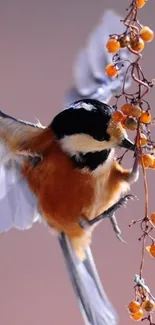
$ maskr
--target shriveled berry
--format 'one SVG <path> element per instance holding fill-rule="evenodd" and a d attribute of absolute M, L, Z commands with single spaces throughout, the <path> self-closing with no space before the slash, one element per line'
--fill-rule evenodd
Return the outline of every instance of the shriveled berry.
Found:
<path fill-rule="evenodd" d="M 124 120 L 124 114 L 120 111 L 119 110 L 115 111 L 112 115 L 112 120 L 116 122 L 120 122 Z"/>
<path fill-rule="evenodd" d="M 151 42 L 152 41 L 154 37 L 154 33 L 153 30 L 152 30 L 147 26 L 145 26 L 141 29 L 140 34 L 140 35 L 143 40 L 143 41 L 147 42 Z"/>
<path fill-rule="evenodd" d="M 123 48 L 129 45 L 130 41 L 130 39 L 129 35 L 126 35 L 122 34 L 121 36 L 120 34 L 119 40 L 121 49 L 122 48 Z"/>
<path fill-rule="evenodd" d="M 141 37 L 137 37 L 139 38 L 135 37 L 137 38 L 132 40 L 131 41 L 130 45 L 131 47 L 134 51 L 139 53 L 140 52 L 143 50 L 145 45 L 144 42 Z"/>
<path fill-rule="evenodd" d="M 124 125 L 125 125 L 127 129 L 132 130 L 136 130 L 138 125 L 138 123 L 136 119 L 132 117 L 127 117 L 125 121 L 124 120 Z"/>
<path fill-rule="evenodd" d="M 139 311 L 130 315 L 131 318 L 136 321 L 140 321 L 143 317 L 144 315 L 144 313 L 142 309 L 139 310 Z"/>
<path fill-rule="evenodd" d="M 150 219 L 153 225 L 155 225 L 155 212 L 153 212 L 150 217 Z"/>
<path fill-rule="evenodd" d="M 147 296 L 147 291 L 142 287 L 140 286 L 137 288 L 140 295 L 143 296 Z"/>
<path fill-rule="evenodd" d="M 128 306 L 128 309 L 130 313 L 135 313 L 139 311 L 141 307 L 141 306 L 139 302 L 135 300 L 134 300 L 130 302 Z"/>
<path fill-rule="evenodd" d="M 107 76 L 112 77 L 116 77 L 117 76 L 119 72 L 116 66 L 112 64 L 110 64 L 106 66 L 105 71 L 107 75 Z"/>
<path fill-rule="evenodd" d="M 142 303 L 142 307 L 146 312 L 150 312 L 153 311 L 154 307 L 155 309 L 155 304 L 153 300 L 147 299 Z"/>
<path fill-rule="evenodd" d="M 114 38 L 110 38 L 107 43 L 106 46 L 107 49 L 109 53 L 114 53 L 118 52 L 120 48 L 120 44 L 118 40 Z"/>
<path fill-rule="evenodd" d="M 151 115 L 149 111 L 143 111 L 140 118 L 140 122 L 145 124 L 149 124 L 150 123 L 152 119 Z"/>
<path fill-rule="evenodd" d="M 136 3 L 138 8 L 142 8 L 146 3 L 146 0 L 137 0 Z"/>
<path fill-rule="evenodd" d="M 151 166 L 152 166 L 154 161 L 154 157 L 152 155 L 148 154 L 143 154 L 143 155 L 139 160 L 140 164 L 144 166 L 144 168 L 151 168 Z"/>

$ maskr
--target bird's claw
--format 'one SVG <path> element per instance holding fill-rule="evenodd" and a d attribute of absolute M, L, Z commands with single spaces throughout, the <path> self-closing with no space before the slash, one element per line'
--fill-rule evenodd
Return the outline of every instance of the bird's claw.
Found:
<path fill-rule="evenodd" d="M 127 244 L 127 243 L 120 235 L 116 234 L 116 236 L 122 243 Z"/>
<path fill-rule="evenodd" d="M 101 221 L 106 218 L 109 218 L 112 224 L 114 230 L 118 239 L 122 241 L 122 242 L 126 242 L 121 238 L 121 232 L 118 226 L 117 221 L 114 215 L 115 211 L 122 206 L 126 207 L 126 205 L 129 199 L 133 200 L 136 198 L 137 200 L 137 197 L 135 195 L 129 194 L 121 198 L 120 199 L 120 200 L 109 208 L 109 209 L 105 211 L 100 215 L 91 220 L 85 219 L 80 220 L 79 224 L 81 228 L 86 229 L 87 229 L 92 226 L 95 225 Z"/>
<path fill-rule="evenodd" d="M 118 225 L 117 220 L 115 216 L 116 215 L 112 215 L 112 217 L 110 219 L 112 226 L 117 238 L 122 242 L 124 243 L 128 243 L 126 241 L 125 242 L 121 236 L 121 231 Z"/>

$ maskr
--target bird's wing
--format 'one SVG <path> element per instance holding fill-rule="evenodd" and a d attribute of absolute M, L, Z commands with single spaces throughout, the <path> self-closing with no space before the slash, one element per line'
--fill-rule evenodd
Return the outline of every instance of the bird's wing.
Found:
<path fill-rule="evenodd" d="M 119 78 L 110 79 L 105 73 L 105 69 L 106 65 L 112 62 L 112 54 L 109 54 L 106 49 L 106 45 L 109 35 L 116 33 L 116 34 L 120 34 L 124 32 L 124 28 L 122 23 L 120 21 L 121 17 L 114 12 L 108 9 L 104 14 L 99 24 L 90 35 L 86 43 L 86 46 L 77 55 L 73 69 L 73 73 L 74 83 L 73 87 L 67 92 L 65 100 L 66 104 L 70 103 L 76 100 L 82 99 L 87 97 L 97 99 L 106 103 L 110 100 L 113 95 L 118 93 L 121 89 L 124 77 L 124 73 L 129 62 L 126 61 L 133 59 L 133 55 L 126 49 L 121 49 L 119 53 L 120 57 L 120 61 L 125 59 L 124 66 L 120 71 Z M 127 78 L 126 83 L 126 87 L 130 87 L 131 79 Z"/>
<path fill-rule="evenodd" d="M 40 217 L 37 208 L 37 199 L 30 189 L 26 181 L 22 175 L 21 171 L 25 158 L 17 154 L 16 150 L 26 141 L 31 139 L 34 134 L 38 134 L 42 129 L 40 125 L 27 123 L 20 120 L 17 120 L 9 116 L 2 112 L 0 112 L 0 232 L 8 231 L 13 227 L 23 230 L 25 229 L 29 229 L 35 221 L 38 221 Z"/>

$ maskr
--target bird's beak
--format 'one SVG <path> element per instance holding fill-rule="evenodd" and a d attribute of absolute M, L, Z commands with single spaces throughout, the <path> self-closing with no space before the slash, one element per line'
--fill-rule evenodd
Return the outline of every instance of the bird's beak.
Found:
<path fill-rule="evenodd" d="M 135 149 L 135 144 L 133 142 L 126 138 L 124 138 L 119 146 L 123 148 L 124 148 L 134 151 Z"/>

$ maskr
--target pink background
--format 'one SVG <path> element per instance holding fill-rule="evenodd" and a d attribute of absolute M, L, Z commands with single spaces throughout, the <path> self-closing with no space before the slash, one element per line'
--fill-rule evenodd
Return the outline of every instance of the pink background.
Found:
<path fill-rule="evenodd" d="M 87 35 L 98 21 L 105 8 L 115 8 L 120 14 L 125 14 L 125 7 L 132 1 L 97 0 L 93 1 L 87 0 L 78 1 L 42 0 L 1 0 L 0 7 L 0 105 L 3 110 L 18 118 L 35 121 L 35 117 L 39 118 L 43 124 L 49 123 L 57 112 L 63 107 L 64 92 L 71 85 L 72 77 L 72 64 L 77 51 L 84 43 Z M 68 277 L 56 237 L 51 236 L 44 225 L 35 225 L 30 231 L 24 232 L 13 230 L 8 233 L 0 235 L 0 323 L 4 325 L 60 325 L 64 324 L 71 325 L 83 324 Z M 140 198 L 139 202 L 129 202 L 127 209 L 121 208 L 117 216 L 127 245 L 121 243 L 116 239 L 108 221 L 104 222 L 94 233 L 93 250 L 100 275 L 107 292 L 119 314 L 121 324 L 128 325 L 132 323 L 126 311 L 126 305 L 133 297 L 133 278 L 135 273 L 139 271 L 141 245 L 137 239 L 139 235 L 139 225 L 129 229 L 128 224 L 134 218 L 142 217 L 144 209 L 144 200 L 143 181 L 142 176 L 138 183 L 133 188 L 133 192 Z M 154 59 L 155 42 L 146 47 L 143 64 L 148 78 L 155 78 Z M 149 0 L 145 8 L 141 9 L 141 21 L 145 24 L 149 24 L 155 31 L 154 8 L 154 1 Z M 154 279 L 155 263 L 146 253 L 145 276 L 155 296 L 155 284 Z M 152 170 L 148 175 L 150 198 L 150 212 L 155 209 L 154 202 L 154 187 L 155 177 Z M 155 94 L 154 89 L 148 98 L 153 107 Z"/>

